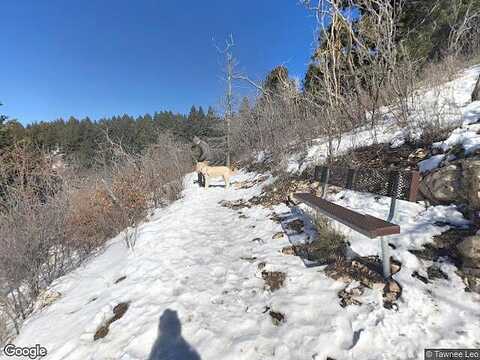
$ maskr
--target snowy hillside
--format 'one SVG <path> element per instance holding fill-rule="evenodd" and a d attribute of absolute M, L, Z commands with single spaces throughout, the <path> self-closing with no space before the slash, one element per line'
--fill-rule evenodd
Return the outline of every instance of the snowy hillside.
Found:
<path fill-rule="evenodd" d="M 383 122 L 376 127 L 376 139 L 378 143 L 389 143 L 394 147 L 401 146 L 409 136 L 415 138 L 420 135 L 418 125 L 425 121 L 431 121 L 435 117 L 441 117 L 442 123 L 458 126 L 462 124 L 463 115 L 473 109 L 470 104 L 473 89 L 480 73 L 480 64 L 461 72 L 456 79 L 429 89 L 420 89 L 411 96 L 409 107 L 410 114 L 409 122 L 412 124 L 410 128 L 400 129 L 394 120 L 395 106 L 381 108 Z M 294 156 L 289 160 L 288 167 L 291 172 L 301 172 L 310 166 L 325 160 L 328 153 L 328 147 L 326 139 L 318 139 L 314 145 L 310 147 L 305 158 L 299 161 L 300 155 Z M 335 149 L 337 154 L 344 153 L 353 147 L 362 146 L 368 146 L 374 143 L 373 130 L 366 128 L 361 128 L 343 135 Z M 474 108 L 478 109 L 479 105 L 475 104 Z"/>
<path fill-rule="evenodd" d="M 270 208 L 242 203 L 262 193 L 263 187 L 273 181 L 270 175 L 243 172 L 233 177 L 233 185 L 228 191 L 215 182 L 208 191 L 197 187 L 194 174 L 187 175 L 182 198 L 166 208 L 158 210 L 139 230 L 134 254 L 126 249 L 121 237 L 111 240 L 105 250 L 75 271 L 57 280 L 37 304 L 37 310 L 27 319 L 14 343 L 18 346 L 42 345 L 48 352 L 46 359 L 123 359 L 235 360 L 298 359 L 420 359 L 425 348 L 480 348 L 480 295 L 467 291 L 453 264 L 441 258 L 435 263 L 441 276 L 431 281 L 427 274 L 433 263 L 414 254 L 450 228 L 461 229 L 469 224 L 453 206 L 434 206 L 427 208 L 422 204 L 400 202 L 394 222 L 401 226 L 401 234 L 390 238 L 392 256 L 401 263 L 401 269 L 393 277 L 403 287 L 397 310 L 383 307 L 383 288 L 366 288 L 354 298 L 362 305 L 342 307 L 338 294 L 348 286 L 327 276 L 322 266 L 309 267 L 300 257 L 288 255 L 285 247 L 311 242 L 312 227 L 305 215 L 307 209 L 280 205 Z M 445 107 L 446 121 L 459 126 L 446 141 L 435 145 L 445 149 L 461 143 L 473 151 L 480 146 L 479 125 L 470 123 L 480 112 L 478 103 L 468 104 L 480 67 L 473 67 L 440 88 L 419 93 L 411 112 L 414 119 L 425 108 L 439 106 Z M 387 217 L 390 202 L 385 198 L 342 191 L 328 196 L 335 202 L 360 212 L 383 218 Z M 291 172 L 299 172 L 326 158 L 326 141 L 320 138 L 303 159 L 293 156 L 288 165 Z M 378 128 L 377 140 L 396 146 L 412 135 L 398 129 L 385 108 L 385 123 Z M 379 243 L 342 227 L 354 252 L 362 256 L 377 255 L 380 251 Z M 337 152 L 342 153 L 354 146 L 372 144 L 371 130 L 362 130 L 342 136 Z M 421 170 L 428 171 L 440 165 L 445 155 L 435 155 L 421 164 Z M 305 231 L 292 231 L 288 224 L 299 218 L 305 223 Z M 278 286 L 272 286 L 264 276 L 265 272 L 276 272 Z M 233 204 L 240 199 L 239 207 L 224 206 L 226 201 Z M 359 284 L 352 283 L 347 291 Z"/>
<path fill-rule="evenodd" d="M 27 322 L 15 342 L 17 346 L 38 343 L 48 349 L 47 359 L 198 359 L 194 351 L 203 359 L 327 359 L 420 359 L 425 347 L 480 347 L 480 296 L 463 292 L 464 285 L 452 265 L 444 263 L 441 270 L 450 278 L 427 285 L 411 277 L 412 270 L 424 273 L 427 265 L 406 250 L 418 248 L 449 227 L 432 225 L 434 222 L 465 223 L 460 214 L 451 207 L 434 207 L 426 210 L 420 205 L 402 203 L 396 220 L 402 227 L 402 234 L 389 241 L 396 246 L 392 255 L 403 263 L 402 270 L 394 277 L 404 286 L 398 312 L 383 308 L 381 289 L 369 290 L 359 297 L 362 306 L 341 307 L 337 294 L 346 284 L 328 278 L 319 267 L 307 268 L 299 257 L 282 255 L 281 249 L 290 244 L 288 236 L 273 236 L 282 230 L 282 225 L 269 219 L 274 211 L 289 221 L 299 215 L 283 205 L 270 210 L 260 207 L 233 210 L 218 204 L 223 200 L 247 199 L 260 193 L 262 184 L 245 189 L 213 187 L 206 191 L 193 184 L 193 175 L 185 179 L 184 197 L 166 209 L 160 210 L 139 231 L 139 239 L 134 254 L 129 253 L 120 239 L 113 240 L 104 252 L 81 268 L 58 280 L 49 292 L 61 292 L 60 298 L 50 305 L 36 312 Z M 347 202 L 339 192 L 336 200 L 360 211 L 368 206 L 372 215 L 386 216 L 389 202 L 364 195 L 350 195 Z M 286 275 L 285 285 L 274 292 L 266 288 L 260 270 L 283 271 Z M 94 334 L 113 314 L 114 307 L 121 303 L 129 303 L 128 309 L 122 318 L 112 323 L 105 337 L 94 341 Z M 355 234 L 350 240 L 354 250 L 362 254 L 377 254 L 378 243 Z M 253 180 L 256 174 L 242 174 L 235 177 L 234 182 Z M 173 311 L 177 312 L 184 341 L 177 340 L 178 325 Z M 271 311 L 285 315 L 283 321 L 272 321 Z M 290 235 L 291 242 L 305 241 L 301 235 Z M 195 350 L 185 351 L 187 343 Z"/>

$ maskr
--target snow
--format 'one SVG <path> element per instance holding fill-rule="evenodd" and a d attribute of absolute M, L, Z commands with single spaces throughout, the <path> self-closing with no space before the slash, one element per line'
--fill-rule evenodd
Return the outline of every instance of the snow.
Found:
<path fill-rule="evenodd" d="M 433 170 L 439 167 L 439 166 L 446 156 L 443 154 L 438 154 L 440 155 L 435 155 L 427 159 L 422 161 L 418 164 L 420 172 L 423 173 Z"/>
<path fill-rule="evenodd" d="M 425 347 L 448 348 L 480 348 L 480 295 L 464 292 L 464 284 L 456 274 L 454 266 L 446 262 L 440 265 L 450 280 L 438 280 L 426 285 L 411 276 L 413 270 L 423 274 L 431 263 L 420 260 L 409 251 L 432 241 L 432 236 L 447 230 L 449 225 L 434 225 L 435 221 L 462 226 L 467 223 L 455 208 L 442 206 L 426 209 L 420 204 L 400 202 L 395 220 L 402 228 L 402 234 L 389 238 L 396 248 L 391 255 L 402 262 L 402 270 L 394 276 L 404 289 L 398 311 L 383 309 L 381 290 L 369 290 L 359 298 L 363 306 L 340 307 L 337 293 L 346 287 L 344 283 L 332 280 L 325 275 L 322 267 L 306 267 L 299 257 L 282 255 L 281 249 L 293 242 L 307 242 L 307 238 L 290 234 L 276 240 L 271 237 L 282 230 L 282 225 L 269 220 L 273 211 L 291 219 L 301 216 L 301 210 L 280 205 L 271 209 L 255 207 L 232 210 L 218 204 L 223 200 L 247 199 L 261 193 L 261 184 L 248 189 L 213 187 L 207 190 L 196 187 L 193 174 L 186 176 L 183 198 L 166 208 L 158 210 L 141 228 L 134 253 L 128 251 L 120 237 L 112 240 L 103 252 L 80 268 L 55 282 L 50 290 L 62 293 L 62 297 L 51 305 L 33 314 L 26 322 L 14 343 L 19 347 L 38 343 L 47 348 L 49 360 L 58 359 L 165 359 L 159 355 L 168 353 L 178 360 L 182 353 L 185 360 L 197 359 L 195 353 L 204 360 L 324 359 L 328 356 L 337 359 L 419 359 Z M 329 197 L 337 202 L 358 211 L 385 218 L 389 208 L 389 199 L 344 191 Z M 373 255 L 379 252 L 379 243 L 344 228 L 354 251 L 362 255 Z M 130 302 L 130 307 L 121 319 L 111 324 L 109 334 L 104 338 L 93 342 L 94 331 L 112 314 L 113 307 L 122 302 Z M 266 263 L 265 271 L 285 271 L 287 278 L 285 286 L 274 292 L 265 289 L 258 264 Z M 284 313 L 286 321 L 278 326 L 273 325 L 267 309 Z M 241 173 L 234 177 L 234 181 L 252 180 L 257 175 Z M 114 284 L 121 276 L 128 276 L 124 281 Z"/>
<path fill-rule="evenodd" d="M 375 132 L 368 127 L 363 127 L 342 135 L 341 139 L 333 142 L 333 152 L 338 155 L 347 153 L 351 149 L 360 146 L 367 146 L 377 143 L 387 143 L 393 148 L 399 147 L 409 140 L 418 139 L 421 135 L 421 125 L 428 121 L 438 120 L 442 126 L 458 126 L 462 125 L 462 120 L 473 122 L 480 113 L 480 102 L 471 103 L 471 95 L 480 72 L 480 66 L 474 66 L 460 73 L 456 79 L 427 89 L 420 89 L 414 92 L 409 100 L 409 117 L 408 122 L 412 126 L 405 128 L 400 128 L 395 120 L 396 105 L 383 107 L 379 110 L 383 117 L 377 126 Z M 314 141 L 314 145 L 309 148 L 304 161 L 298 161 L 298 154 L 293 154 L 288 164 L 288 168 L 291 173 L 301 173 L 312 165 L 321 163 L 326 160 L 329 148 L 327 139 L 320 138 Z M 469 133 L 462 137 L 471 139 L 473 134 Z M 476 130 L 480 130 L 480 125 L 476 125 Z M 475 143 L 480 135 L 476 135 Z"/>
<path fill-rule="evenodd" d="M 447 139 L 444 141 L 433 144 L 434 147 L 442 149 L 445 153 L 454 147 L 460 147 L 465 150 L 465 154 L 468 155 L 480 148 L 480 102 L 473 102 L 468 106 L 466 107 L 463 116 L 463 122 L 461 127 L 454 129 Z"/>
<path fill-rule="evenodd" d="M 463 124 L 466 125 L 471 125 L 480 122 L 480 101 L 477 101 L 473 102 L 465 108 L 463 116 L 464 121 Z"/>

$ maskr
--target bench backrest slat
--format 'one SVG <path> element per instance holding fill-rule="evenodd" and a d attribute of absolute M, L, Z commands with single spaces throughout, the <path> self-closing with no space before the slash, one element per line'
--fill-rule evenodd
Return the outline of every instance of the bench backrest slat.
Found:
<path fill-rule="evenodd" d="M 327 181 L 328 184 L 351 190 L 376 194 L 393 198 L 415 202 L 417 199 L 419 180 L 419 173 L 415 171 L 396 171 L 377 169 L 365 168 L 357 169 L 338 167 L 317 166 L 315 170 L 315 179 L 323 184 Z"/>

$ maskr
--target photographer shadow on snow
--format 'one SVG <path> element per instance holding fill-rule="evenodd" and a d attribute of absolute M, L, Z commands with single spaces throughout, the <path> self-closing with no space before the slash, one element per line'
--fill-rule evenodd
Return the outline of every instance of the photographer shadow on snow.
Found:
<path fill-rule="evenodd" d="M 188 344 L 181 334 L 181 324 L 176 311 L 168 309 L 160 316 L 159 324 L 158 337 L 154 344 L 148 359 L 151 360 L 167 360 L 171 359 L 194 360 L 201 360 L 200 356 L 191 345 Z"/>

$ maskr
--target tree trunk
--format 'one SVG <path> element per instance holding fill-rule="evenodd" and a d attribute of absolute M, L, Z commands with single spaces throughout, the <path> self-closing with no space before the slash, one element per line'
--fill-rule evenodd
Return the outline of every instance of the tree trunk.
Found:
<path fill-rule="evenodd" d="M 476 85 L 472 94 L 472 101 L 480 101 L 480 75 L 477 81 Z"/>

